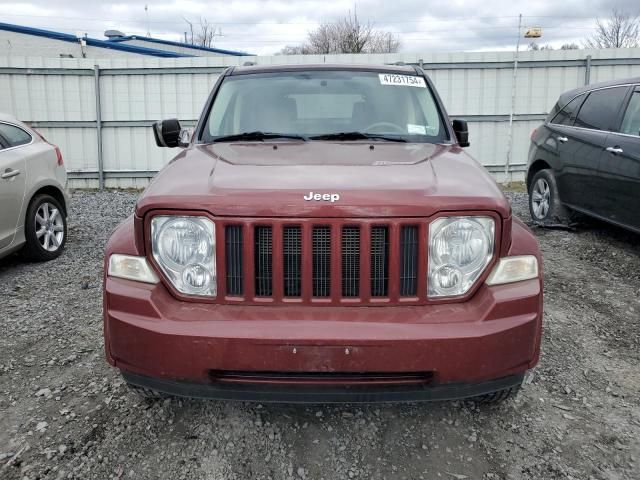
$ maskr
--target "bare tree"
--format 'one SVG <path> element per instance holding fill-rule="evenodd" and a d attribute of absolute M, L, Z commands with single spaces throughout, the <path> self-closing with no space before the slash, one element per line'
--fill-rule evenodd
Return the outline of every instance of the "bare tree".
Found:
<path fill-rule="evenodd" d="M 549 50 L 554 50 L 554 47 L 548 44 L 542 45 L 537 44 L 534 40 L 528 44 L 528 50 L 534 51 Z M 565 43 L 560 46 L 558 50 L 572 50 L 581 48 L 575 43 Z"/>
<path fill-rule="evenodd" d="M 214 41 L 216 36 L 221 36 L 221 33 L 217 32 L 217 27 L 204 18 L 200 18 L 198 23 L 195 27 L 195 32 L 194 29 L 194 23 L 183 16 L 183 20 L 187 23 L 189 30 L 186 34 L 186 41 L 192 45 L 195 45 L 210 48 L 214 46 Z"/>
<path fill-rule="evenodd" d="M 310 52 L 308 53 L 325 54 L 334 53 L 338 47 L 337 42 L 339 37 L 336 25 L 325 24 L 318 27 L 318 29 L 308 34 L 308 39 L 307 43 L 302 45 L 301 49 Z"/>
<path fill-rule="evenodd" d="M 397 35 L 391 32 L 375 32 L 375 33 L 371 40 L 372 51 L 376 53 L 394 53 L 398 51 L 400 46 L 400 41 Z"/>
<path fill-rule="evenodd" d="M 632 16 L 620 10 L 613 9 L 609 18 L 606 21 L 596 20 L 596 31 L 591 37 L 585 40 L 584 45 L 587 48 L 627 48 L 640 46 L 640 16 Z"/>
<path fill-rule="evenodd" d="M 548 44 L 542 45 L 537 44 L 535 41 L 531 41 L 528 45 L 528 50 L 534 51 L 549 50 L 553 50 L 552 46 Z"/>
<path fill-rule="evenodd" d="M 277 54 L 284 55 L 307 55 L 313 53 L 309 49 L 307 45 L 298 45 L 294 46 L 286 46 Z"/>
<path fill-rule="evenodd" d="M 395 33 L 375 29 L 371 23 L 361 23 L 354 12 L 353 16 L 350 11 L 347 16 L 334 23 L 326 23 L 321 25 L 315 30 L 308 33 L 307 41 L 299 46 L 288 46 L 279 52 L 284 55 L 297 54 L 325 54 L 348 53 L 394 53 L 398 51 L 400 46 L 400 40 Z"/>

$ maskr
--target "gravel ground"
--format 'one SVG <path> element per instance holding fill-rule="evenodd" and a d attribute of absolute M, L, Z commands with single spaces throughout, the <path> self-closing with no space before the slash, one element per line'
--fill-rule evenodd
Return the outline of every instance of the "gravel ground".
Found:
<path fill-rule="evenodd" d="M 494 407 L 478 407 L 468 401 L 420 405 L 324 406 L 278 406 L 169 399 L 157 402 L 142 401 L 125 387 L 117 372 L 106 364 L 103 356 L 101 308 L 101 270 L 104 244 L 113 228 L 133 210 L 136 192 L 74 193 L 67 250 L 61 258 L 48 264 L 27 264 L 16 255 L 0 262 L 0 479 L 36 478 L 307 479 L 359 478 L 364 479 L 640 479 L 640 237 L 599 223 L 581 225 L 576 232 L 536 229 L 543 250 L 546 276 L 545 328 L 541 362 L 516 398 Z M 525 193 L 509 193 L 516 214 L 528 220 Z"/>

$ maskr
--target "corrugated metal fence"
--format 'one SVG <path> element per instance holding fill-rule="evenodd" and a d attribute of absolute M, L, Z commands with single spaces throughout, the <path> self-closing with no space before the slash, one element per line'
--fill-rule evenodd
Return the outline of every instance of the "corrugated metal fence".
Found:
<path fill-rule="evenodd" d="M 479 53 L 244 57 L 222 57 L 171 59 L 112 59 L 95 61 L 80 59 L 0 58 L 0 111 L 10 113 L 34 126 L 62 150 L 73 187 L 94 187 L 103 182 L 108 187 L 142 187 L 177 151 L 156 147 L 149 126 L 157 119 L 177 117 L 188 127 L 194 124 L 217 77 L 224 68 L 251 60 L 261 64 L 304 63 L 359 63 L 374 64 L 402 62 L 422 65 L 433 80 L 451 116 L 468 120 L 470 124 L 471 154 L 501 180 L 505 179 L 505 164 L 507 157 L 513 69 L 513 53 L 509 52 Z M 545 117 L 561 92 L 586 84 L 617 78 L 640 76 L 640 49 L 520 52 L 518 67 L 515 108 L 513 112 L 513 147 L 509 169 L 510 178 L 521 178 L 527 155 L 530 133 Z"/>

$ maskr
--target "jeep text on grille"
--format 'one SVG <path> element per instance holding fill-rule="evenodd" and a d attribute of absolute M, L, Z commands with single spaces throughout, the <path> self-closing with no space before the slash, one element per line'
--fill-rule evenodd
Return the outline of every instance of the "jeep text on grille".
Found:
<path fill-rule="evenodd" d="M 304 196 L 303 198 L 308 201 L 316 200 L 317 201 L 330 201 L 332 204 L 340 199 L 340 195 L 335 193 L 330 194 L 328 193 L 321 194 L 319 193 L 309 192 L 309 194 Z"/>

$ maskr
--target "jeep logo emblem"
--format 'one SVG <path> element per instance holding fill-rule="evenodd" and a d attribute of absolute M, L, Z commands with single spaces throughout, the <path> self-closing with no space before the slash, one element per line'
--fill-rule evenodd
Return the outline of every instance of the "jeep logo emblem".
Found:
<path fill-rule="evenodd" d="M 336 193 L 325 193 L 323 194 L 319 193 L 315 193 L 311 191 L 308 195 L 303 196 L 305 201 L 327 201 L 332 203 L 336 202 L 340 199 L 340 195 Z"/>

